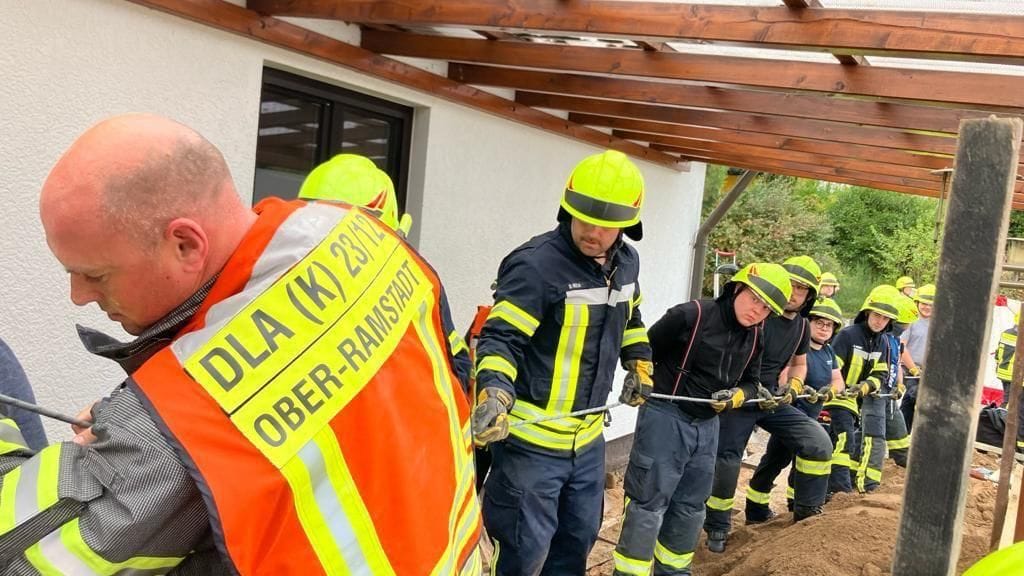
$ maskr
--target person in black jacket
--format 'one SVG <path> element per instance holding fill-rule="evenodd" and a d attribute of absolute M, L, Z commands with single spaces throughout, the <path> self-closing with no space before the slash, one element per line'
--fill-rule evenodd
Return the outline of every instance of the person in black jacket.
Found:
<path fill-rule="evenodd" d="M 623 234 L 637 241 L 641 236 L 640 211 L 645 190 L 639 169 L 621 152 L 609 151 L 584 159 L 571 174 L 562 197 L 558 228 L 530 240 L 505 257 L 499 269 L 493 306 L 482 329 L 476 351 L 478 400 L 473 416 L 473 431 L 478 445 L 491 443 L 492 467 L 485 483 L 483 513 L 485 525 L 495 547 L 492 575 L 577 575 L 586 572 L 586 560 L 600 529 L 604 494 L 604 413 L 567 418 L 569 412 L 604 406 L 611 390 L 617 361 L 627 370 L 628 402 L 637 405 L 651 386 L 651 347 L 640 315 L 639 254 L 621 239 Z"/>
<path fill-rule="evenodd" d="M 818 264 L 808 256 L 798 256 L 786 260 L 783 265 L 789 275 L 792 293 L 783 313 L 766 321 L 764 328 L 764 347 L 759 381 L 768 392 L 766 401 L 731 413 L 720 419 L 720 430 L 714 479 L 705 526 L 708 537 L 707 546 L 713 552 L 723 552 L 731 527 L 733 502 L 744 450 L 756 425 L 772 434 L 771 450 L 764 457 L 788 464 L 790 451 L 796 455 L 794 485 L 794 519 L 798 521 L 820 513 L 826 497 L 832 447 L 828 434 L 817 422 L 792 405 L 804 390 L 810 335 L 806 317 L 815 300 L 821 273 Z M 767 473 L 752 480 L 747 492 L 746 518 L 748 523 L 765 522 L 774 515 L 768 505 L 772 485 Z M 772 399 L 776 393 L 780 397 L 778 402 Z"/>
<path fill-rule="evenodd" d="M 718 413 L 740 407 L 746 399 L 757 397 L 762 345 L 761 323 L 771 314 L 781 314 L 792 290 L 787 271 L 777 264 L 752 264 L 737 272 L 716 300 L 698 300 L 674 306 L 648 331 L 654 364 L 654 393 L 712 400 L 702 403 L 651 398 L 641 406 L 624 483 L 626 502 L 621 535 L 614 554 L 615 574 L 646 575 L 654 564 L 655 574 L 688 574 L 705 512 L 705 502 L 711 490 L 718 436 Z"/>

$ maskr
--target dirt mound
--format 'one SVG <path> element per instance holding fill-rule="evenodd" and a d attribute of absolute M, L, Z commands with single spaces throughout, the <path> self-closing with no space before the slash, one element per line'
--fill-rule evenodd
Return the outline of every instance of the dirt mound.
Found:
<path fill-rule="evenodd" d="M 790 513 L 785 513 L 785 500 L 778 486 L 773 495 L 773 509 L 781 514 L 771 522 L 756 526 L 744 526 L 743 504 L 749 471 L 744 469 L 736 497 L 738 509 L 734 512 L 734 528 L 725 554 L 711 554 L 701 539 L 693 564 L 693 576 L 878 576 L 889 575 L 897 532 L 905 479 L 904 470 L 887 461 L 882 486 L 877 492 L 868 495 L 838 494 L 826 507 L 823 515 L 795 524 Z M 972 478 L 970 482 L 958 574 L 987 553 L 997 486 L 991 482 Z M 621 513 L 621 500 L 612 504 L 619 491 L 606 498 L 607 515 L 601 541 L 594 549 L 589 576 L 612 574 L 611 551 L 618 536 L 619 524 L 616 514 Z M 999 463 L 994 456 L 978 455 L 974 463 L 995 470 Z"/>

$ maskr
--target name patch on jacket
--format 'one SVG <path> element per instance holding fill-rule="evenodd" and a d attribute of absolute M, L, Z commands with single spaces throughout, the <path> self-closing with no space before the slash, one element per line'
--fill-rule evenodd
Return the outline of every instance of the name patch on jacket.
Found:
<path fill-rule="evenodd" d="M 208 392 L 238 428 L 276 467 L 281 467 L 359 393 L 391 355 L 432 289 L 432 284 L 398 239 L 384 232 L 364 214 L 352 209 L 317 247 L 246 306 L 184 362 L 184 369 Z"/>

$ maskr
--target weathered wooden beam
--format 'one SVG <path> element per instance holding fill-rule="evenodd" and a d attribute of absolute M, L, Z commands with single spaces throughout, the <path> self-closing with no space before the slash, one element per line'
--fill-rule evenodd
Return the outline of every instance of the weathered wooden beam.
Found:
<path fill-rule="evenodd" d="M 1024 18 L 1017 16 L 856 9 L 794 10 L 786 7 L 722 6 L 655 2 L 532 0 L 464 0 L 440 3 L 426 0 L 248 0 L 250 8 L 269 14 L 337 19 L 349 22 L 366 22 L 429 26 L 455 26 L 483 29 L 523 30 L 660 41 L 679 39 L 728 42 L 800 50 L 971 60 L 1010 61 L 1024 57 Z"/>
<path fill-rule="evenodd" d="M 528 43 L 489 42 L 484 40 L 393 32 L 365 31 L 361 40 L 362 47 L 380 54 L 546 69 L 754 86 L 789 91 L 806 91 L 946 103 L 979 107 L 1013 113 L 1012 107 L 1024 107 L 1024 77 L 998 74 L 874 67 L 853 67 L 811 62 L 659 52 L 651 53 L 639 50 Z"/>
<path fill-rule="evenodd" d="M 505 68 L 470 64 L 450 63 L 449 78 L 469 84 L 510 88 L 531 91 L 652 103 L 685 107 L 775 115 L 884 127 L 956 134 L 961 119 L 986 117 L 989 112 L 915 104 L 844 98 L 818 94 L 802 94 L 710 86 L 701 86 L 662 81 L 642 80 Z"/>
<path fill-rule="evenodd" d="M 821 0 L 783 0 L 785 5 L 789 8 L 794 9 L 801 9 L 813 7 L 822 8 Z M 841 64 L 848 65 L 869 65 L 863 56 L 846 54 L 832 54 Z"/>
<path fill-rule="evenodd" d="M 819 121 L 730 112 L 700 111 L 674 107 L 526 92 L 517 92 L 515 101 L 530 106 L 607 116 L 647 120 L 675 124 L 681 124 L 766 133 L 803 138 L 820 139 L 897 149 L 950 155 L 955 152 L 956 138 L 887 130 L 874 129 Z"/>
<path fill-rule="evenodd" d="M 645 140 L 644 135 L 673 136 L 683 138 L 772 148 L 871 161 L 879 163 L 916 167 L 927 170 L 936 170 L 952 167 L 953 158 L 919 154 L 894 149 L 835 142 L 826 140 L 804 139 L 764 133 L 699 127 L 571 113 L 570 120 L 584 125 L 610 127 L 622 137 L 632 140 Z"/>
<path fill-rule="evenodd" d="M 941 176 L 932 173 L 928 168 L 885 163 L 880 161 L 852 158 L 847 155 L 831 155 L 815 151 L 808 152 L 739 143 L 723 142 L 681 137 L 616 130 L 613 135 L 625 139 L 644 142 L 662 144 L 696 150 L 702 150 L 734 156 L 747 156 L 811 164 L 817 164 L 866 172 L 930 182 L 938 188 L 941 184 Z"/>
<path fill-rule="evenodd" d="M 928 368 L 920 384 L 914 428 L 914 441 L 909 457 L 902 512 L 891 573 L 903 576 L 938 576 L 954 574 L 960 550 L 963 513 L 982 380 L 988 376 L 985 371 L 994 298 L 1004 249 L 1022 131 L 1021 119 L 966 120 L 961 128 L 940 259 L 933 319 L 929 330 L 925 364 Z"/>
<path fill-rule="evenodd" d="M 363 49 L 275 18 L 262 16 L 256 12 L 222 0 L 130 0 L 135 3 L 313 57 L 385 80 L 512 121 L 527 125 L 604 148 L 616 149 L 640 159 L 678 170 L 680 166 L 674 158 L 637 144 L 612 137 L 597 130 L 579 125 L 404 63 Z"/>
<path fill-rule="evenodd" d="M 651 143 L 653 148 L 663 151 L 676 153 L 692 157 L 713 158 L 721 163 L 742 162 L 754 163 L 760 166 L 782 169 L 792 169 L 814 174 L 842 176 L 872 182 L 880 186 L 893 185 L 932 191 L 937 195 L 941 188 L 939 182 L 906 176 L 895 176 L 872 171 L 869 166 L 853 163 L 830 161 L 823 159 L 816 161 L 812 158 L 801 157 L 795 158 L 780 157 L 769 155 L 758 155 L 720 151 L 674 144 Z"/>

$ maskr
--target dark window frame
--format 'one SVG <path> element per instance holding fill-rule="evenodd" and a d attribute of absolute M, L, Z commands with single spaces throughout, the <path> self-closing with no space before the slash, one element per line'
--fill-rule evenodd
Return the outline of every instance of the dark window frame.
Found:
<path fill-rule="evenodd" d="M 414 108 L 275 68 L 264 67 L 261 85 L 261 105 L 263 92 L 269 88 L 272 92 L 290 97 L 314 101 L 324 106 L 324 121 L 321 127 L 315 156 L 317 165 L 327 160 L 334 154 L 341 153 L 340 147 L 344 137 L 344 125 L 346 113 L 357 114 L 361 117 L 375 119 L 387 122 L 389 129 L 387 145 L 387 165 L 386 170 L 394 182 L 400 213 L 406 210 L 414 112 Z"/>

